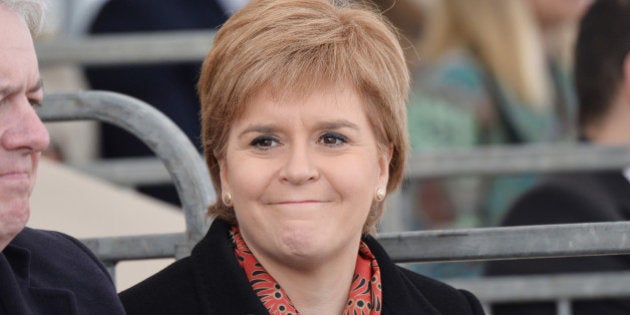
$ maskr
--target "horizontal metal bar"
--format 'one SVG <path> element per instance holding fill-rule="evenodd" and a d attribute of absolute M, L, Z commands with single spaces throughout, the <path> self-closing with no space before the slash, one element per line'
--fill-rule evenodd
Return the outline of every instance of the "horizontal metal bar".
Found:
<path fill-rule="evenodd" d="M 158 234 L 131 236 L 105 237 L 80 239 L 101 261 L 110 262 L 116 262 L 124 260 L 132 260 L 162 258 L 174 258 L 177 252 L 178 246 L 187 246 L 187 237 L 185 233 L 169 233 L 167 234 Z"/>
<path fill-rule="evenodd" d="M 40 65 L 45 66 L 57 64 L 115 65 L 113 64 L 148 64 L 152 63 L 201 61 L 205 57 L 213 43 L 215 32 L 211 30 L 204 30 L 200 31 L 180 31 L 133 33 L 110 35 L 98 35 L 83 37 L 37 41 L 35 45 Z"/>
<path fill-rule="evenodd" d="M 630 222 L 609 222 L 607 223 L 591 223 L 484 228 L 453 230 L 419 231 L 381 234 L 378 238 L 394 261 L 399 262 L 465 261 L 529 258 L 542 258 L 622 254 L 630 254 Z"/>
<path fill-rule="evenodd" d="M 483 147 L 472 149 L 464 149 L 442 150 L 431 152 L 415 153 L 410 156 L 406 176 L 410 178 L 437 177 L 471 175 L 486 175 L 509 174 L 529 172 L 536 173 L 597 170 L 608 169 L 621 169 L 630 164 L 630 146 L 610 146 L 579 144 L 548 144 L 544 145 L 530 145 Z"/>
<path fill-rule="evenodd" d="M 172 182 L 172 179 L 163 163 L 157 158 L 150 157 L 148 158 L 126 158 L 97 160 L 78 164 L 70 164 L 70 166 L 85 173 L 111 182 L 119 185 L 131 187 L 142 185 L 152 185 Z"/>
<path fill-rule="evenodd" d="M 597 273 L 566 274 L 490 277 L 467 280 L 445 280 L 450 284 L 457 288 L 465 289 L 474 293 L 482 302 L 519 302 L 550 301 L 562 299 L 590 299 L 620 297 L 630 297 L 630 272 L 604 272 Z"/>
<path fill-rule="evenodd" d="M 379 241 L 385 248 L 393 260 L 397 262 L 467 261 L 474 260 L 484 260 L 563 257 L 622 254 L 630 254 L 630 222 L 614 222 L 610 223 L 593 223 L 531 226 L 434 231 L 407 232 L 382 234 L 378 237 Z M 156 235 L 86 239 L 85 241 L 97 254 L 102 260 L 117 260 L 168 257 L 173 257 L 175 253 L 173 244 L 184 244 L 186 240 L 179 234 Z"/>
<path fill-rule="evenodd" d="M 617 147 L 590 145 L 539 145 L 535 146 L 512 147 L 508 146 L 465 150 L 450 150 L 422 153 L 416 153 L 410 156 L 410 162 L 406 174 L 408 178 L 442 177 L 468 175 L 494 175 L 530 172 L 534 173 L 580 171 L 608 169 L 620 169 L 630 164 L 630 147 Z M 147 158 L 140 158 L 137 162 L 131 159 L 101 160 L 79 165 L 71 165 L 89 173 L 112 182 L 128 186 L 135 186 L 143 184 L 159 184 L 171 182 L 169 174 L 157 159 Z"/>

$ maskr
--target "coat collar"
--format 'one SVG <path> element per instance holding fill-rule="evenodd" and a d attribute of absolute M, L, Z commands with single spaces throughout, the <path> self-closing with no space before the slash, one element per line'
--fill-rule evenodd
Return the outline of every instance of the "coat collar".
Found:
<path fill-rule="evenodd" d="M 28 235 L 31 231 L 29 228 L 25 228 L 0 254 L 0 278 L 3 282 L 0 288 L 0 299 L 4 307 L 9 314 L 34 314 L 42 312 L 53 312 L 61 314 L 77 314 L 76 304 L 76 300 L 71 291 L 61 289 L 37 287 L 31 283 L 31 261 L 32 257 L 31 252 L 27 245 L 29 240 Z M 46 306 L 46 309 L 37 309 L 38 306 Z"/>
<path fill-rule="evenodd" d="M 267 311 L 252 290 L 244 273 L 238 264 L 233 252 L 233 247 L 228 236 L 230 226 L 227 222 L 217 219 L 213 223 L 206 236 L 194 248 L 191 256 L 195 281 L 203 305 L 203 309 L 208 310 L 207 314 L 267 314 Z M 435 315 L 439 314 L 437 310 L 433 308 L 426 298 L 401 272 L 374 238 L 367 236 L 364 240 L 376 258 L 381 269 L 383 292 L 383 315 L 410 313 L 419 313 L 429 315 Z"/>
<path fill-rule="evenodd" d="M 254 293 L 244 273 L 236 261 L 231 243 L 228 236 L 230 224 L 216 218 L 205 237 L 194 248 L 191 255 L 194 277 L 202 303 L 203 309 L 208 310 L 206 314 L 267 314 L 267 311 Z"/>
<path fill-rule="evenodd" d="M 438 315 L 439 313 L 429 302 L 426 298 L 400 271 L 399 267 L 394 264 L 382 246 L 371 236 L 367 236 L 363 239 L 377 259 L 381 271 L 383 291 L 383 315 L 390 314 L 415 314 Z"/>
<path fill-rule="evenodd" d="M 630 183 L 621 171 L 614 170 L 610 171 L 602 171 L 595 174 L 595 178 L 602 185 L 603 191 L 610 195 L 613 201 L 617 206 L 624 220 L 630 220 L 630 199 L 627 197 L 630 193 Z"/>

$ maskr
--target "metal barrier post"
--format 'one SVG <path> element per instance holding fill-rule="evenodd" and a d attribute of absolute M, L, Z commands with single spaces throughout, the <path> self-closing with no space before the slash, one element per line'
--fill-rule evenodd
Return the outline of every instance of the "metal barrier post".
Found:
<path fill-rule="evenodd" d="M 564 299 L 559 299 L 557 302 L 557 314 L 560 315 L 572 315 L 572 310 L 570 300 L 563 298 Z"/>
<path fill-rule="evenodd" d="M 72 120 L 82 120 L 93 119 L 113 124 L 126 130 L 135 135 L 154 151 L 164 164 L 172 177 L 185 211 L 187 242 L 195 243 L 203 237 L 209 225 L 206 221 L 206 210 L 210 203 L 215 198 L 205 164 L 199 153 L 179 128 L 163 114 L 144 102 L 118 93 L 98 91 L 89 91 L 70 94 L 46 95 L 44 106 L 37 110 L 41 118 L 47 121 Z"/>

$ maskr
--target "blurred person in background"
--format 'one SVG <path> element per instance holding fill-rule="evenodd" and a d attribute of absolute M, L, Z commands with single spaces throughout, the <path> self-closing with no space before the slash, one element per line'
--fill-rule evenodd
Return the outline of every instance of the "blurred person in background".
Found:
<path fill-rule="evenodd" d="M 199 106 L 195 85 L 199 75 L 200 62 L 180 63 L 168 63 L 141 65 L 115 65 L 86 67 L 85 74 L 91 89 L 114 91 L 138 98 L 153 106 L 165 114 L 175 122 L 189 138 L 195 146 L 201 150 L 199 138 L 200 131 Z M 174 1 L 132 0 L 108 0 L 100 10 L 92 23 L 88 32 L 93 35 L 135 33 L 140 32 L 145 33 L 161 31 L 177 31 L 206 29 L 209 31 L 217 28 L 235 11 L 247 2 L 247 0 L 180 0 Z M 107 124 L 100 124 L 100 157 L 105 158 L 116 158 L 152 156 L 152 151 L 138 139 L 120 128 Z M 140 186 L 139 190 L 149 195 L 174 204 L 180 203 L 174 186 L 169 184 Z M 177 51 L 187 47 L 171 47 Z"/>
<path fill-rule="evenodd" d="M 419 45 L 420 63 L 413 75 L 415 81 L 408 105 L 410 140 L 414 152 L 427 152 L 435 149 L 458 148 L 472 149 L 482 145 L 512 145 L 568 140 L 574 139 L 575 104 L 569 68 L 565 60 L 568 41 L 564 39 L 587 5 L 587 0 L 442 0 L 436 1 L 429 12 L 424 34 Z M 426 179 L 412 184 L 410 189 L 414 194 L 418 228 L 441 228 L 487 226 L 496 226 L 509 204 L 520 193 L 530 186 L 534 179 L 531 175 L 448 179 Z M 479 264 L 472 264 L 474 270 L 461 269 L 463 273 L 480 273 Z"/>
<path fill-rule="evenodd" d="M 630 0 L 597 0 L 581 22 L 575 54 L 575 79 L 579 104 L 578 113 L 581 138 L 584 143 L 630 146 Z M 502 225 L 506 226 L 598 222 L 630 221 L 630 168 L 623 170 L 608 170 L 555 174 L 541 177 L 540 182 L 518 199 L 510 209 Z M 615 255 L 572 258 L 550 259 L 537 259 L 514 261 L 499 261 L 487 263 L 486 275 L 521 275 L 611 271 L 628 271 L 630 267 L 630 255 Z M 574 301 L 573 315 L 599 314 L 613 315 L 630 314 L 630 298 Z M 493 315 L 555 315 L 555 303 L 530 303 L 525 304 L 497 305 L 493 307 Z"/>
<path fill-rule="evenodd" d="M 43 90 L 32 38 L 40 29 L 43 9 L 42 3 L 36 0 L 0 0 L 0 20 L 2 24 L 0 31 L 0 314 L 124 314 L 123 310 L 108 272 L 92 253 L 76 239 L 62 233 L 32 229 L 25 226 L 30 216 L 29 198 L 35 184 L 38 163 L 42 152 L 49 144 L 49 135 L 34 109 L 42 103 Z"/>
<path fill-rule="evenodd" d="M 373 2 L 379 10 L 397 29 L 400 43 L 407 58 L 408 63 L 412 66 L 417 64 L 418 55 L 414 45 L 421 39 L 426 18 L 425 15 L 425 6 L 419 0 L 373 0 Z"/>
<path fill-rule="evenodd" d="M 547 0 L 533 1 L 511 0 L 441 0 L 434 4 L 419 49 L 421 60 L 414 77 L 415 83 L 409 106 L 409 130 L 413 149 L 418 152 L 438 148 L 471 148 L 481 145 L 504 144 L 521 144 L 570 139 L 573 134 L 574 118 L 574 93 L 570 83 L 570 73 L 563 56 L 565 42 L 556 40 L 565 28 L 576 21 L 585 7 L 585 1 Z M 519 191 L 522 183 L 509 180 L 500 183 L 486 182 L 487 200 L 480 201 L 478 209 L 484 209 L 482 213 L 473 213 L 480 218 L 473 225 L 494 225 L 513 194 L 510 190 L 515 183 Z"/>
<path fill-rule="evenodd" d="M 383 212 L 386 199 L 402 182 L 408 147 L 405 104 L 409 86 L 409 71 L 396 34 L 379 13 L 361 5 L 341 0 L 253 0 L 225 23 L 217 33 L 213 47 L 204 61 L 198 86 L 202 108 L 202 138 L 205 156 L 218 199 L 208 212 L 215 218 L 206 236 L 195 247 L 189 257 L 180 260 L 141 283 L 120 294 L 128 314 L 414 314 L 451 315 L 484 314 L 480 304 L 472 294 L 411 272 L 396 265 L 371 235 Z"/>

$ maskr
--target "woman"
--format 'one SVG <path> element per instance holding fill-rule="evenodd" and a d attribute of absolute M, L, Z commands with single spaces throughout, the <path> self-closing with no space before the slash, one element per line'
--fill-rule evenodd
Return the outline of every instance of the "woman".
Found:
<path fill-rule="evenodd" d="M 202 140 L 208 165 L 219 201 L 209 209 L 209 214 L 216 217 L 207 235 L 194 249 L 190 257 L 181 260 L 120 295 L 129 313 L 230 314 L 483 314 L 478 302 L 472 295 L 397 267 L 370 235 L 380 217 L 386 196 L 398 186 L 402 178 L 407 150 L 405 102 L 409 78 L 403 54 L 395 35 L 378 14 L 341 1 L 315 0 L 254 0 L 230 18 L 216 35 L 214 46 L 204 62 L 198 86 L 202 108 Z"/>
<path fill-rule="evenodd" d="M 437 148 L 470 148 L 481 145 L 525 144 L 569 140 L 574 137 L 575 103 L 567 59 L 569 44 L 573 28 L 589 1 L 583 0 L 468 0 L 444 0 L 438 2 L 431 12 L 420 47 L 421 64 L 416 75 L 409 108 L 409 126 L 412 148 L 417 151 L 425 151 Z M 525 190 L 532 181 L 531 176 L 509 176 L 477 183 L 468 181 L 449 182 L 450 190 L 460 190 L 455 196 L 439 197 L 443 190 L 437 188 L 435 182 L 423 183 L 422 191 L 432 194 L 433 199 L 426 196 L 422 200 L 436 200 L 433 204 L 422 204 L 424 214 L 437 214 L 426 216 L 426 225 L 443 227 L 454 223 L 461 227 L 498 225 L 504 211 L 518 194 Z M 461 193 L 462 189 L 479 190 L 474 194 Z M 461 196 L 484 197 L 482 201 Z M 454 214 L 452 207 L 459 210 Z"/>

